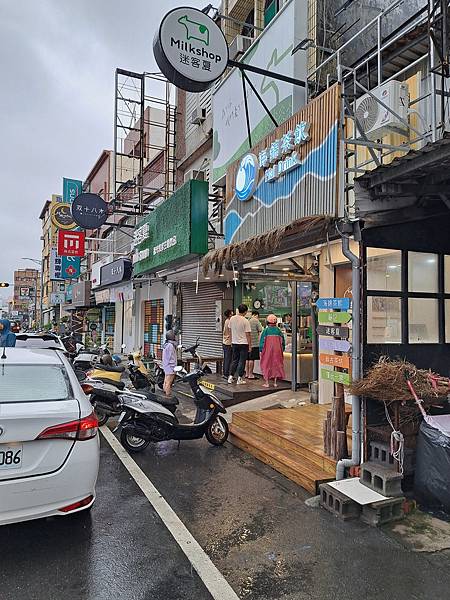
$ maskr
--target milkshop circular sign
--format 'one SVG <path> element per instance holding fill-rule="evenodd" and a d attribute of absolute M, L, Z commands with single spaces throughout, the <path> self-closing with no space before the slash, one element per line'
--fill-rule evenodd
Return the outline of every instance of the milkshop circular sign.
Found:
<path fill-rule="evenodd" d="M 192 92 L 200 92 L 209 88 L 224 72 L 227 66 L 229 56 L 227 42 L 220 27 L 207 15 L 198 9 L 188 7 L 174 8 L 165 15 L 155 36 L 153 44 L 153 50 L 156 61 L 160 69 L 167 79 L 179 88 Z"/>

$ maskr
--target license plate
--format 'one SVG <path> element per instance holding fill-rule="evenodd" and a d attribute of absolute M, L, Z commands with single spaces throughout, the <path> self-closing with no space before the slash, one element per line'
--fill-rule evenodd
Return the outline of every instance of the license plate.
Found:
<path fill-rule="evenodd" d="M 21 468 L 22 465 L 23 447 L 21 444 L 16 444 L 12 445 L 0 445 L 0 469 L 14 469 Z"/>
<path fill-rule="evenodd" d="M 205 388 L 209 390 L 215 390 L 215 384 L 202 380 L 198 382 L 200 383 L 199 384 Z"/>

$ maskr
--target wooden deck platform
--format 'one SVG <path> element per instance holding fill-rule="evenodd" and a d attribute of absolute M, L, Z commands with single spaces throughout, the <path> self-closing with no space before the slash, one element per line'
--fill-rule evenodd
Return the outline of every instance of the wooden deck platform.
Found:
<path fill-rule="evenodd" d="M 303 407 L 245 412 L 234 412 L 230 426 L 231 440 L 236 446 L 246 451 L 300 485 L 312 494 L 318 493 L 318 484 L 335 479 L 336 461 L 323 453 L 323 422 L 332 405 L 322 405 L 310 404 Z"/>
<path fill-rule="evenodd" d="M 282 381 L 278 382 L 278 387 L 264 388 L 262 384 L 264 383 L 263 379 L 247 380 L 245 384 L 241 385 L 234 383 L 229 385 L 222 375 L 212 374 L 203 378 L 206 382 L 212 385 L 211 389 L 215 392 L 222 401 L 225 407 L 231 406 L 249 400 L 271 394 L 284 389 L 290 389 L 291 385 L 290 382 Z"/>

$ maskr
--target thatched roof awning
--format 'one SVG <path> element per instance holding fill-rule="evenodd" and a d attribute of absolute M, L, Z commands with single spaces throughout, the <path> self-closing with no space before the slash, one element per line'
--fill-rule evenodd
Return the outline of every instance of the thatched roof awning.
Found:
<path fill-rule="evenodd" d="M 242 242 L 227 245 L 221 248 L 211 251 L 202 258 L 203 270 L 205 274 L 210 270 L 220 273 L 224 269 L 232 270 L 235 265 L 269 256 L 278 251 L 282 245 L 283 240 L 288 236 L 305 237 L 309 240 L 312 234 L 319 239 L 324 238 L 331 229 L 331 224 L 336 220 L 329 216 L 320 215 L 301 218 L 291 223 L 271 230 L 264 234 L 252 237 Z"/>

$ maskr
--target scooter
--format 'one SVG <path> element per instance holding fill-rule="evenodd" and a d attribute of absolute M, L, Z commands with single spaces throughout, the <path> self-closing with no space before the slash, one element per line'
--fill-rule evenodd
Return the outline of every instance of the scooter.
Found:
<path fill-rule="evenodd" d="M 117 416 L 121 414 L 123 410 L 120 398 L 123 393 L 129 396 L 135 396 L 137 393 L 139 398 L 144 398 L 156 403 L 160 404 L 169 410 L 171 414 L 174 414 L 178 405 L 178 399 L 155 394 L 149 388 L 141 389 L 138 392 L 125 387 L 123 381 L 120 388 L 114 384 L 108 383 L 100 379 L 86 378 L 81 384 L 82 389 L 89 398 L 98 419 L 99 426 L 105 425 L 110 417 Z"/>
<path fill-rule="evenodd" d="M 87 349 L 82 345 L 78 350 L 73 360 L 72 364 L 74 369 L 80 369 L 86 372 L 93 367 L 91 366 L 98 361 L 101 354 L 103 354 L 103 349 L 96 347 Z"/>
<path fill-rule="evenodd" d="M 143 363 L 140 350 L 128 355 L 128 369 L 129 375 L 134 387 L 137 389 L 141 389 L 150 387 L 154 392 L 157 386 L 158 387 L 163 390 L 164 376 L 164 371 L 159 362 L 154 359 L 154 369 L 150 373 Z"/>
<path fill-rule="evenodd" d="M 195 419 L 192 424 L 181 424 L 175 415 L 166 408 L 150 400 L 126 394 L 121 394 L 122 412 L 116 430 L 120 430 L 121 443 L 128 452 L 135 453 L 143 451 L 151 442 L 155 443 L 166 440 L 188 440 L 199 439 L 205 436 L 212 445 L 223 445 L 228 438 L 229 432 L 227 422 L 219 413 L 226 413 L 224 406 L 218 399 L 198 382 L 206 373 L 200 368 L 188 374 L 182 367 L 178 366 L 174 370 L 184 383 L 188 383 L 192 391 L 197 409 Z"/>

